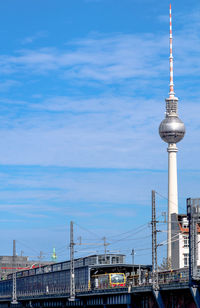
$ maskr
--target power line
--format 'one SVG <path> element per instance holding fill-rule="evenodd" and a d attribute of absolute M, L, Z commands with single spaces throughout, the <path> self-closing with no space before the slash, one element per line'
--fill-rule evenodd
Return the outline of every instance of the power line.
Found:
<path fill-rule="evenodd" d="M 33 251 L 34 251 L 34 253 L 38 254 L 38 250 L 34 249 L 34 248 L 29 246 L 21 241 L 17 240 L 15 241 L 21 244 L 21 245 Z"/>
<path fill-rule="evenodd" d="M 154 192 L 162 198 L 168 201 L 169 201 L 169 199 L 158 192 L 156 191 Z M 175 205 L 177 205 L 175 202 L 171 201 L 169 202 Z M 183 209 L 183 207 L 179 205 L 180 208 Z M 184 210 L 185 212 L 185 209 Z"/>
<path fill-rule="evenodd" d="M 115 242 L 111 242 L 110 245 L 113 245 L 128 238 L 131 236 L 129 235 L 127 236 L 122 238 L 114 241 Z M 136 234 L 142 231 L 146 228 L 146 224 L 136 232 L 133 232 Z"/>
<path fill-rule="evenodd" d="M 146 224 L 141 224 L 143 225 L 136 227 L 138 228 L 134 228 L 122 233 L 118 234 L 108 237 L 109 238 L 115 237 L 119 237 L 120 236 L 134 231 L 135 233 L 135 229 L 136 230 L 142 227 L 147 225 L 149 223 L 144 223 Z"/>
<path fill-rule="evenodd" d="M 80 228 L 88 232 L 89 233 L 90 233 L 96 236 L 97 238 L 98 239 L 102 239 L 98 237 L 100 236 L 98 235 L 94 232 L 87 229 L 88 228 L 83 227 L 78 224 L 74 222 L 74 224 L 78 226 Z"/>

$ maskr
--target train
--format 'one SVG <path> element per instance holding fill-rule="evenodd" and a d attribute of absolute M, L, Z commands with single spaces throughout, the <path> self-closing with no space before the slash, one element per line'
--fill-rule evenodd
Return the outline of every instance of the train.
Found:
<path fill-rule="evenodd" d="M 97 288 L 97 289 L 102 288 L 104 289 L 118 287 L 125 287 L 126 285 L 126 277 L 124 273 L 104 273 L 106 274 L 101 274 L 93 275 L 91 278 L 91 287 L 92 289 Z"/>

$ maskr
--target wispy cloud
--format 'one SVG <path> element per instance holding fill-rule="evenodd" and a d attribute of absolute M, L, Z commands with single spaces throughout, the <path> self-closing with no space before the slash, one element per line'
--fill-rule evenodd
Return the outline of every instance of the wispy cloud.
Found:
<path fill-rule="evenodd" d="M 53 71 L 58 75 L 58 78 L 66 79 L 69 83 L 81 81 L 83 83 L 91 85 L 91 82 L 107 85 L 112 84 L 119 84 L 123 85 L 132 83 L 132 88 L 141 89 L 141 80 L 143 85 L 148 82 L 144 89 L 152 91 L 151 85 L 155 85 L 156 89 L 162 83 L 163 77 L 163 73 L 166 75 L 168 64 L 168 36 L 149 34 L 136 35 L 116 34 L 106 37 L 99 34 L 93 34 L 88 38 L 72 41 L 67 44 L 65 50 L 60 50 L 56 48 L 26 49 L 20 50 L 16 53 L 12 55 L 4 55 L 0 56 L 0 66 L 2 73 L 11 74 L 19 72 L 27 75 L 32 74 L 47 74 Z M 198 77 L 199 68 L 198 65 L 198 52 L 200 45 L 200 40 L 197 32 L 190 27 L 187 30 L 187 42 L 185 39 L 185 33 L 176 31 L 174 43 L 175 65 L 176 78 L 185 76 L 188 82 L 190 78 Z M 184 59 L 184 66 L 182 64 Z"/>
<path fill-rule="evenodd" d="M 13 122 L 13 115 L 11 112 L 12 124 L 12 128 L 9 120 L 5 121 L 2 116 L 1 126 L 2 148 L 0 156 L 1 163 L 8 164 L 20 164 L 59 165 L 77 167 L 98 167 L 143 168 L 147 167 L 161 169 L 166 163 L 159 158 L 165 146 L 160 139 L 158 133 L 158 127 L 160 122 L 163 117 L 164 103 L 163 98 L 163 108 L 157 100 L 141 98 L 105 96 L 97 98 L 74 98 L 58 96 L 43 100 L 40 100 L 37 104 L 20 101 L 13 101 L 13 105 L 11 100 L 1 100 L 4 107 L 8 105 L 7 118 L 10 111 L 26 107 L 27 113 L 21 118 L 16 117 Z M 190 106 L 187 102 L 180 102 L 181 118 L 187 119 L 186 124 L 188 131 L 185 138 L 189 144 L 194 145 L 198 134 L 197 126 L 199 121 L 198 116 L 198 105 L 194 102 L 190 102 Z M 196 111 L 195 116 L 191 113 L 191 109 Z M 143 156 L 137 157 L 140 152 L 144 152 Z M 186 156 L 185 166 L 190 158 Z M 181 147 L 186 147 L 183 140 Z M 10 146 L 6 146 L 9 142 Z M 196 163 L 194 162 L 191 167 Z"/>
<path fill-rule="evenodd" d="M 22 40 L 22 44 L 30 44 L 34 42 L 39 39 L 47 37 L 47 32 L 45 31 L 40 31 L 38 32 L 34 35 L 33 35 L 26 37 Z"/>
<path fill-rule="evenodd" d="M 142 37 L 135 35 L 116 35 L 106 38 L 100 36 L 72 42 L 73 43 L 66 45 L 68 50 L 62 52 L 54 48 L 45 48 L 37 50 L 24 50 L 18 51 L 17 55 L 0 57 L 0 65 L 5 72 L 7 67 L 12 72 L 24 69 L 29 74 L 30 67 L 34 73 L 53 71 L 52 70 L 64 69 L 63 73 L 65 78 L 86 79 L 92 79 L 107 83 L 118 82 L 124 79 L 140 77 L 158 76 L 159 72 L 158 68 L 162 63 L 157 64 L 156 59 L 165 44 L 165 39 L 151 35 L 143 35 Z"/>

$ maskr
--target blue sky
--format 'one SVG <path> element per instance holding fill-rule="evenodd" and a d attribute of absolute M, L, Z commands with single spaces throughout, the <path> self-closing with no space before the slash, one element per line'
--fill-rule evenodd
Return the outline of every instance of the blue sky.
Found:
<path fill-rule="evenodd" d="M 151 230 L 148 223 L 151 219 L 151 190 L 154 189 L 167 198 L 167 145 L 162 142 L 158 134 L 158 126 L 164 117 L 165 101 L 169 91 L 169 1 L 141 0 L 42 0 L 22 0 L 14 1 L 8 0 L 0 2 L 0 35 L 1 39 L 0 60 L 0 187 L 1 231 L 2 236 L 0 254 L 12 254 L 12 239 L 16 239 L 18 254 L 22 249 L 26 255 L 37 256 L 42 250 L 47 259 L 55 246 L 59 261 L 68 258 L 69 226 L 70 220 L 75 221 L 75 241 L 82 235 L 82 242 L 94 243 L 94 247 L 76 245 L 77 256 L 104 250 L 102 246 L 95 243 L 103 243 L 102 238 L 106 235 L 110 251 L 119 251 L 127 254 L 130 261 L 131 248 L 136 250 L 135 262 L 151 263 Z M 199 197 L 200 168 L 199 163 L 199 115 L 200 111 L 199 98 L 200 64 L 199 60 L 200 40 L 200 4 L 198 0 L 184 1 L 172 1 L 173 27 L 174 81 L 176 94 L 179 98 L 179 116 L 185 123 L 187 132 L 183 141 L 178 145 L 179 211 L 185 212 L 186 197 Z M 158 200 L 158 216 L 167 209 L 167 200 L 159 196 Z M 162 246 L 159 253 L 160 261 L 164 254 L 166 246 Z M 164 241 L 167 232 L 163 232 L 159 242 Z M 165 224 L 159 227 L 165 231 Z"/>

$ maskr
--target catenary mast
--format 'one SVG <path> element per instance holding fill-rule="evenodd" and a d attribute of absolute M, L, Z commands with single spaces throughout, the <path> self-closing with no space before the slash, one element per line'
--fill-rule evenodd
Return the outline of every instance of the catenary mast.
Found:
<path fill-rule="evenodd" d="M 177 160 L 176 156 L 178 150 L 176 144 L 178 142 L 182 140 L 185 134 L 185 127 L 183 122 L 179 119 L 178 114 L 178 99 L 175 95 L 174 91 L 173 74 L 173 67 L 172 44 L 172 30 L 171 7 L 171 3 L 169 12 L 170 14 L 170 55 L 169 59 L 170 65 L 170 88 L 169 97 L 165 99 L 166 103 L 166 117 L 161 123 L 159 127 L 159 132 L 161 139 L 169 144 L 167 149 L 168 155 L 168 234 L 167 257 L 170 262 L 171 260 L 171 244 L 172 240 L 171 235 L 171 213 L 178 213 L 178 198 L 177 175 Z"/>

